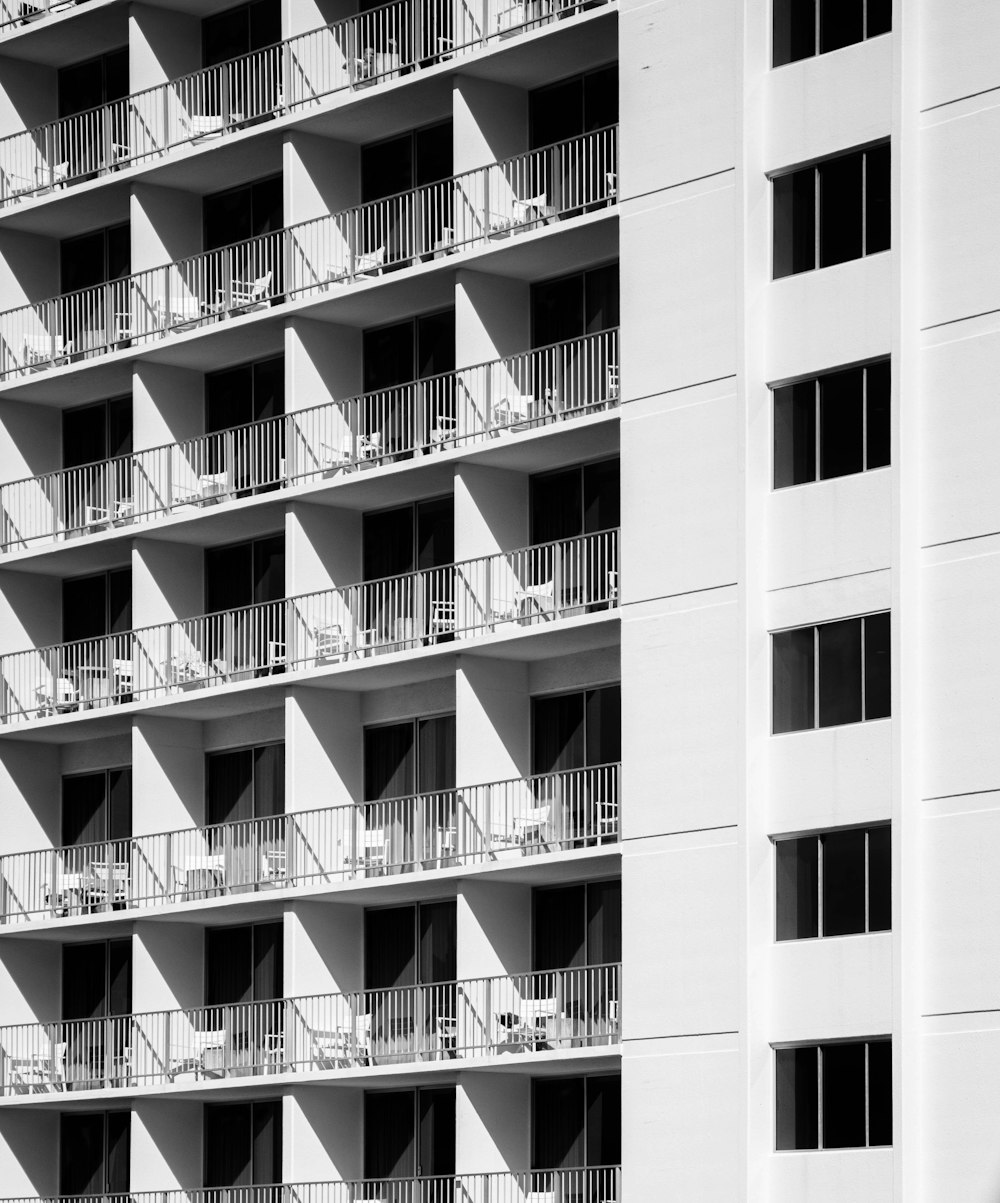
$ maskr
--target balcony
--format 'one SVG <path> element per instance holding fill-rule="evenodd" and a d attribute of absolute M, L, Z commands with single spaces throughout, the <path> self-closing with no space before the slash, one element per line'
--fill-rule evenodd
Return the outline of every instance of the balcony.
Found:
<path fill-rule="evenodd" d="M 0 313 L 0 379 L 4 380 L 154 342 L 177 332 L 194 330 L 288 301 L 324 297 L 359 280 L 467 249 L 485 245 L 614 204 L 617 197 L 617 126 L 612 126 L 427 185 L 120 279 Z"/>
<path fill-rule="evenodd" d="M 620 965 L 613 964 L 324 995 L 0 1028 L 0 1095 L 46 1094 L 71 1090 L 132 1090 L 165 1085 L 287 1073 L 306 1074 L 408 1064 L 491 1058 L 508 1055 L 618 1046 L 620 1039 Z"/>
<path fill-rule="evenodd" d="M 618 405 L 620 397 L 619 348 L 617 328 L 391 388 L 86 466 L 54 472 L 0 486 L 0 551 L 13 551 L 201 509 L 235 498 L 278 487 L 321 483 L 341 473 L 540 427 Z"/>
<path fill-rule="evenodd" d="M 0 33 L 9 32 L 15 27 L 32 23 L 46 18 L 51 15 L 69 11 L 87 0 L 0 0 Z"/>
<path fill-rule="evenodd" d="M 38 1196 L 2 1199 L 0 1203 L 373 1203 L 555 1203 L 605 1203 L 623 1199 L 620 1166 L 584 1167 L 539 1170 L 501 1171 L 448 1175 L 224 1187 L 102 1194 L 87 1196 Z"/>
<path fill-rule="evenodd" d="M 618 530 L 610 530 L 410 573 L 115 634 L 0 656 L 0 722 L 9 725 L 84 710 L 96 710 L 296 671 L 325 670 L 352 661 L 545 624 L 560 619 L 617 608 L 619 592 Z"/>
<path fill-rule="evenodd" d="M 607 764 L 399 798 L 381 800 L 110 841 L 10 854 L 0 857 L 0 921 L 9 924 L 128 911 L 257 892 L 297 888 L 316 892 L 334 883 L 495 862 L 615 843 L 619 836 L 620 764 Z"/>
<path fill-rule="evenodd" d="M 608 2 L 599 0 L 461 0 L 455 4 L 426 6 L 418 0 L 396 1 L 99 107 L 0 139 L 0 207 L 70 186 L 76 182 L 161 158 L 174 148 L 199 143 L 288 114 L 308 113 L 328 98 L 399 78 L 428 66 L 467 55 L 487 45 Z M 22 13 L 31 9 L 30 19 L 73 6 L 73 0 L 1 0 L 0 30 L 23 19 Z"/>

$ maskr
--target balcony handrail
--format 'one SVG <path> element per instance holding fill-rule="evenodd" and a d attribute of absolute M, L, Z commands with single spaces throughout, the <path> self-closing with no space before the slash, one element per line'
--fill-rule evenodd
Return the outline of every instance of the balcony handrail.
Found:
<path fill-rule="evenodd" d="M 380 1186 L 395 1188 L 397 1203 L 404 1203 L 400 1190 L 412 1184 L 424 1188 L 435 1182 L 449 1188 L 456 1187 L 467 1192 L 461 1197 L 480 1203 L 523 1203 L 527 1183 L 534 1179 L 551 1178 L 591 1180 L 597 1175 L 613 1185 L 622 1169 L 618 1164 L 588 1166 L 462 1172 L 453 1174 L 409 1175 L 399 1178 L 321 1180 L 194 1188 L 173 1187 L 165 1190 L 106 1192 L 99 1194 L 21 1196 L 0 1197 L 0 1203 L 130 1203 L 217 1203 L 221 1199 L 252 1203 L 259 1198 L 269 1203 L 279 1195 L 287 1203 L 357 1203 L 363 1199 L 386 1198 L 369 1192 Z M 437 1198 L 424 1189 L 406 1197 L 405 1203 L 443 1203 L 453 1198 L 449 1190 Z M 622 1199 L 621 1192 L 595 1192 L 594 1201 Z M 476 1186 L 485 1187 L 487 1192 L 474 1190 Z"/>
<path fill-rule="evenodd" d="M 2 204 L 128 164 L 141 162 L 207 135 L 204 129 L 171 113 L 171 100 L 217 104 L 221 110 L 209 133 L 221 132 L 264 118 L 298 110 L 333 95 L 399 75 L 403 70 L 449 59 L 482 46 L 495 37 L 555 21 L 556 6 L 520 21 L 500 23 L 513 12 L 492 0 L 483 5 L 484 22 L 465 9 L 444 16 L 423 10 L 411 0 L 390 0 L 384 4 L 140 90 L 71 115 L 0 137 L 0 164 L 7 149 L 13 150 L 0 172 L 5 183 L 22 182 L 0 198 Z M 108 114 L 119 123 L 118 136 L 129 138 L 110 159 L 102 159 L 83 138 L 76 168 L 70 175 L 71 158 L 62 162 L 66 174 L 54 178 L 52 171 L 76 130 L 103 129 Z M 229 110 L 231 101 L 219 98 L 220 84 L 232 85 L 234 75 L 242 85 L 243 108 L 254 108 L 253 113 Z M 560 19 L 584 9 L 588 0 L 571 0 L 557 10 Z M 388 61 L 367 64 L 354 53 L 365 48 Z M 264 103 L 260 105 L 249 95 L 263 84 Z M 344 53 L 331 56 L 323 42 L 330 42 Z M 19 142 L 27 153 L 19 157 Z M 40 150 L 49 147 L 47 158 Z"/>
<path fill-rule="evenodd" d="M 491 169 L 503 169 L 513 164 L 596 139 L 602 135 L 616 133 L 619 127 L 617 122 L 607 126 L 512 155 L 439 180 L 405 189 L 399 192 L 351 206 L 346 209 L 309 218 L 271 231 L 163 263 L 90 286 L 48 296 L 32 303 L 0 311 L 0 319 L 14 312 L 70 300 L 107 289 L 126 286 L 152 273 L 179 269 L 201 263 L 221 254 L 262 246 L 277 236 L 288 236 L 312 226 L 334 223 L 351 215 L 412 198 L 446 184 L 455 185 Z"/>
<path fill-rule="evenodd" d="M 267 418 L 254 420 L 170 443 L 163 443 L 121 454 L 0 483 L 0 491 L 47 480 L 66 477 L 76 473 L 128 464 L 135 460 L 223 437 L 247 434 L 273 424 L 286 423 L 326 411 L 364 403 L 387 393 L 407 391 L 453 380 L 463 375 L 505 365 L 524 358 L 544 355 L 612 337 L 620 333 L 620 327 L 612 326 L 596 332 L 543 344 L 509 355 L 473 362 L 462 367 L 411 379 L 398 384 L 354 394 L 341 400 L 326 401 Z"/>
<path fill-rule="evenodd" d="M 615 527 L 600 531 L 526 546 L 508 551 L 453 562 L 449 564 L 355 582 L 344 586 L 329 587 L 283 598 L 189 616 L 146 626 L 84 639 L 65 641 L 24 649 L 20 652 L 0 654 L 0 664 L 11 655 L 30 654 L 42 655 L 80 648 L 98 643 L 136 640 L 144 634 L 167 627 L 181 626 L 207 619 L 229 619 L 246 614 L 263 613 L 276 607 L 282 607 L 314 598 L 336 594 L 346 595 L 351 591 L 369 587 L 394 584 L 430 576 L 438 572 L 456 571 L 470 565 L 507 556 L 550 550 L 559 546 L 582 545 L 601 536 L 612 536 L 617 540 L 621 528 Z"/>
<path fill-rule="evenodd" d="M 108 354 L 122 346 L 131 346 L 280 304 L 289 298 L 314 296 L 393 268 L 403 268 L 471 246 L 477 246 L 617 203 L 617 126 L 613 125 L 388 197 L 285 226 L 281 229 L 91 286 L 0 311 L 0 377 L 28 374 L 78 359 Z"/>
<path fill-rule="evenodd" d="M 621 962 L 555 967 L 539 971 L 464 977 L 440 982 L 283 996 L 275 999 L 168 1008 L 89 1018 L 13 1024 L 0 1027 L 0 1094 L 64 1089 L 67 1085 L 109 1090 L 165 1085 L 191 1073 L 197 1080 L 254 1074 L 307 1073 L 424 1061 L 492 1057 L 516 1050 L 524 1053 L 619 1045 L 621 1036 Z"/>
<path fill-rule="evenodd" d="M 0 856 L 0 922 L 11 924 L 42 919 L 138 910 L 217 897 L 445 868 L 616 843 L 620 836 L 621 763 L 614 762 L 384 799 L 346 802 L 333 806 L 100 841 L 6 853 Z"/>

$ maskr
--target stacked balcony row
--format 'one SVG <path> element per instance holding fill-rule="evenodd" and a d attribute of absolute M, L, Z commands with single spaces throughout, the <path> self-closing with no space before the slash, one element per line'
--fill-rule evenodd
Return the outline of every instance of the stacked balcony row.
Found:
<path fill-rule="evenodd" d="M 617 127 L 612 127 L 431 184 L 156 268 L 0 313 L 0 378 L 6 379 L 82 358 L 88 358 L 298 298 L 317 298 L 360 278 L 469 247 L 480 246 L 615 202 L 617 194 Z"/>
<path fill-rule="evenodd" d="M 0 205 L 65 187 L 123 167 L 160 159 L 171 150 L 286 115 L 308 113 L 330 98 L 399 78 L 441 62 L 457 60 L 479 49 L 609 2 L 602 0 L 464 0 L 428 5 L 412 0 L 391 2 L 154 86 L 0 139 Z M 50 0 L 28 5 L 22 2 L 14 8 L 59 7 Z M 0 30 L 13 19 L 3 20 L 11 0 L 5 0 L 0 10 Z"/>
<path fill-rule="evenodd" d="M 108 839 L 0 856 L 0 920 L 8 924 L 145 909 L 224 896 L 306 887 L 312 891 L 335 883 L 501 861 L 613 843 L 619 838 L 620 763 L 612 763 L 456 788 L 126 838 Z"/>
<path fill-rule="evenodd" d="M 0 551 L 17 550 L 96 530 L 129 526 L 278 486 L 316 484 L 344 472 L 410 455 L 453 448 L 539 427 L 618 405 L 620 398 L 619 341 L 617 328 L 452 371 L 175 443 L 0 485 Z"/>

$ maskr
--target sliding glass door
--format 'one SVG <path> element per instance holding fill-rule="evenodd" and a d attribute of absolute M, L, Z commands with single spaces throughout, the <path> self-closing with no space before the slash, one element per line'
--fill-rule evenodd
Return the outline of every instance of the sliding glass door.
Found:
<path fill-rule="evenodd" d="M 365 912 L 365 971 L 366 1011 L 370 1015 L 373 1058 L 376 1064 L 390 1064 L 400 1060 L 411 1060 L 418 1051 L 425 1060 L 449 1056 L 453 1050 L 457 933 L 455 900 L 400 907 L 370 909 Z"/>
<path fill-rule="evenodd" d="M 455 1166 L 455 1087 L 410 1090 L 366 1091 L 364 1107 L 364 1176 L 366 1180 L 366 1197 L 386 1203 L 445 1203 L 453 1197 Z M 414 1178 L 423 1180 L 415 1189 Z"/>
<path fill-rule="evenodd" d="M 279 1042 L 283 1027 L 283 928 L 279 922 L 205 929 L 205 1004 L 204 1029 L 219 1033 L 218 1052 L 208 1051 L 224 1059 L 216 1068 L 231 1075 L 243 1069 L 248 1073 L 267 1065 L 267 1050 Z"/>
<path fill-rule="evenodd" d="M 207 811 L 209 855 L 213 858 L 211 879 L 204 882 L 205 888 L 212 891 L 241 892 L 266 883 L 283 881 L 286 876 L 285 777 L 285 744 L 277 743 L 208 754 L 207 759 Z"/>
<path fill-rule="evenodd" d="M 260 1100 L 252 1102 L 228 1104 L 208 1104 L 204 1105 L 203 1176 L 204 1184 L 211 1192 L 209 1198 L 221 1203 L 233 1199 L 231 1188 L 280 1184 L 282 1175 L 282 1132 L 280 1100 Z M 254 1192 L 254 1203 L 278 1203 L 282 1195 L 281 1185 L 275 1185 L 273 1194 L 264 1190 Z"/>
<path fill-rule="evenodd" d="M 130 1188 L 130 1131 L 131 1111 L 93 1112 L 73 1111 L 60 1114 L 59 1121 L 59 1195 L 64 1196 L 100 1196 L 127 1195 Z"/>
<path fill-rule="evenodd" d="M 541 1192 L 554 1192 L 560 1203 L 606 1203 L 617 1198 L 617 1175 L 607 1171 L 621 1162 L 621 1078 L 604 1076 L 551 1079 L 534 1079 L 532 1083 L 532 1189 Z"/>
<path fill-rule="evenodd" d="M 455 716 L 451 714 L 412 720 L 401 723 L 364 728 L 365 842 L 384 871 L 404 872 L 419 866 L 429 868 L 459 855 L 455 799 L 456 752 Z"/>
<path fill-rule="evenodd" d="M 131 767 L 63 777 L 61 805 L 61 874 L 52 887 L 52 903 L 57 910 L 89 911 L 93 909 L 123 909 L 128 903 L 130 895 L 132 815 L 132 778 Z"/>
<path fill-rule="evenodd" d="M 131 938 L 90 943 L 64 945 L 62 951 L 62 1004 L 64 1056 L 64 1074 L 68 1089 L 93 1089 L 108 1083 L 124 1085 L 130 1076 L 129 1055 L 132 1002 L 132 963 Z"/>

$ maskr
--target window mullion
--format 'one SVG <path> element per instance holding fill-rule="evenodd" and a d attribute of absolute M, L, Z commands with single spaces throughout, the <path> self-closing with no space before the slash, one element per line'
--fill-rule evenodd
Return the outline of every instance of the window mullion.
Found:
<path fill-rule="evenodd" d="M 819 268 L 821 264 L 820 248 L 821 240 L 820 232 L 822 219 L 821 206 L 820 171 L 819 164 L 813 168 L 814 188 L 814 269 Z"/>
<path fill-rule="evenodd" d="M 866 829 L 865 833 L 864 870 L 864 907 L 865 925 L 864 929 L 865 933 L 870 933 L 870 928 L 869 899 L 870 899 L 870 853 L 869 842 L 870 832 Z"/>
<path fill-rule="evenodd" d="M 861 715 L 862 721 L 866 721 L 866 676 L 865 672 L 866 652 L 866 622 L 864 618 L 859 619 L 861 626 L 860 651 L 861 709 Z"/>
<path fill-rule="evenodd" d="M 817 1115 L 818 1119 L 817 1126 L 817 1148 L 821 1150 L 824 1148 L 824 1126 L 823 1103 L 823 1066 L 824 1058 L 822 1045 L 817 1045 Z"/>
<path fill-rule="evenodd" d="M 815 458 L 814 473 L 814 481 L 822 480 L 821 463 L 821 409 L 820 398 L 821 394 L 820 381 L 817 376 L 814 385 L 814 454 Z"/>
<path fill-rule="evenodd" d="M 814 704 L 813 729 L 817 729 L 819 725 L 820 711 L 820 667 L 819 644 L 819 630 L 817 626 L 813 628 L 814 648 Z"/>
<path fill-rule="evenodd" d="M 823 0 L 813 0 L 813 6 L 814 12 L 813 16 L 814 24 L 814 55 L 818 57 L 821 52 L 821 39 L 820 35 L 821 27 L 821 7 Z"/>
<path fill-rule="evenodd" d="M 863 258 L 867 255 L 867 222 L 866 218 L 867 208 L 867 151 L 862 151 L 861 156 L 862 175 L 861 184 L 861 227 L 862 249 L 861 254 Z"/>
<path fill-rule="evenodd" d="M 817 835 L 817 934 L 821 939 L 825 934 L 824 891 L 824 875 L 825 847 L 823 835 Z"/>
<path fill-rule="evenodd" d="M 869 1057 L 870 1043 L 866 1040 L 864 1043 L 865 1054 L 864 1063 L 864 1096 L 865 1118 L 865 1148 L 870 1147 L 870 1076 Z"/>
<path fill-rule="evenodd" d="M 864 367 L 862 371 L 862 471 L 868 471 L 868 368 Z"/>

